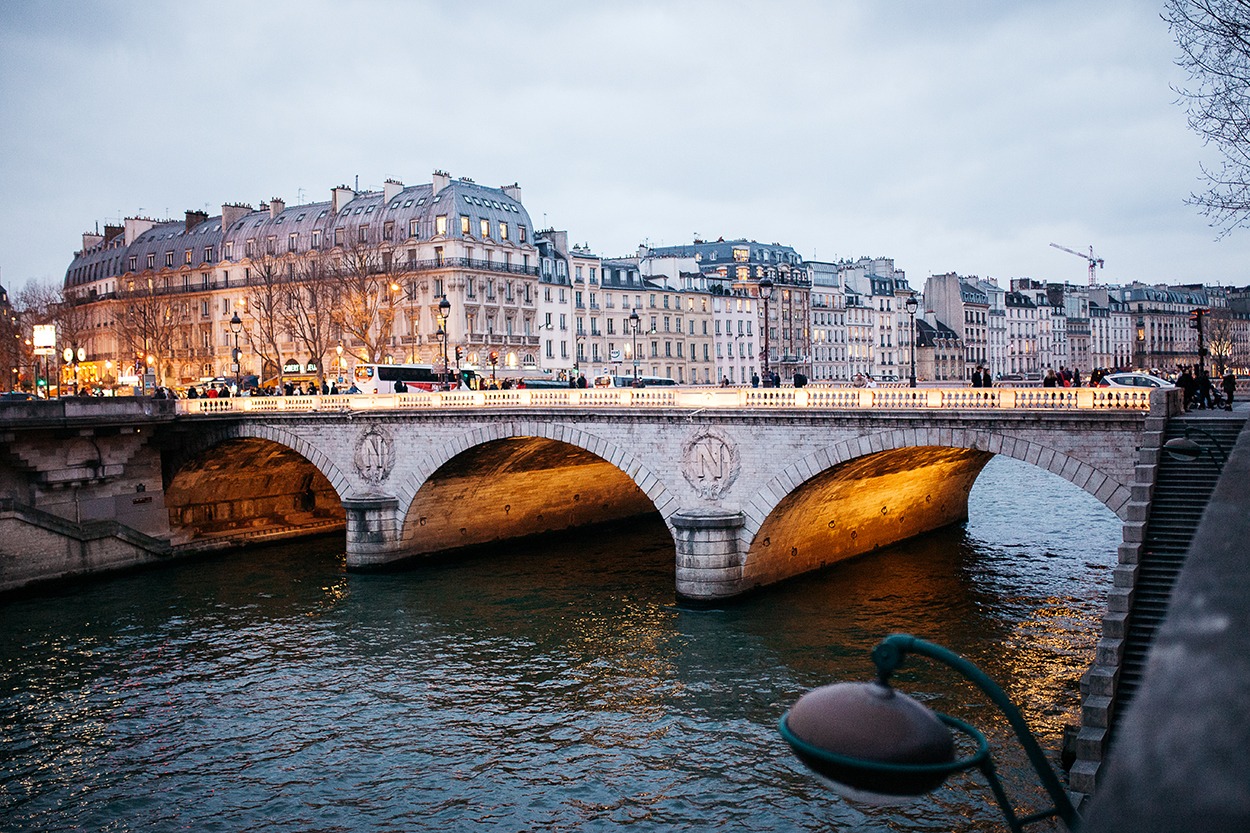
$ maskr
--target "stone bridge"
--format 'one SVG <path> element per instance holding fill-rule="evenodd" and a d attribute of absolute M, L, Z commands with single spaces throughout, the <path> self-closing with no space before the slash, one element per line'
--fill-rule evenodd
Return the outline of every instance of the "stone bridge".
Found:
<path fill-rule="evenodd" d="M 763 389 L 673 388 L 425 393 L 384 396 L 246 398 L 149 403 L 150 428 L 134 417 L 113 428 L 7 422 L 1 475 L 14 485 L 17 502 L 77 522 L 95 519 L 119 521 L 180 551 L 345 528 L 348 567 L 360 569 L 656 512 L 675 538 L 677 596 L 711 603 L 962 520 L 973 481 L 992 456 L 1002 454 L 1051 471 L 1093 495 L 1126 519 L 1140 443 L 1152 408 L 1149 394 L 1101 389 Z M 1174 403 L 1155 392 L 1154 411 L 1162 414 Z"/>

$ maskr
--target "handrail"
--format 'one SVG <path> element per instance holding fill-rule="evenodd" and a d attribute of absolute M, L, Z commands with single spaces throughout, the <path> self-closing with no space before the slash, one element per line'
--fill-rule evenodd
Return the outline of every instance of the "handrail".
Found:
<path fill-rule="evenodd" d="M 1026 388 L 869 388 L 812 386 L 801 388 L 690 387 L 596 388 L 579 389 L 545 388 L 476 391 L 416 392 L 401 394 L 348 394 L 301 396 L 248 396 L 228 398 L 176 400 L 179 415 L 293 412 L 350 412 L 380 410 L 424 410 L 532 407 L 541 408 L 639 408 L 858 411 L 1092 411 L 1142 412 L 1151 410 L 1151 391 L 1113 388 L 1040 389 Z M 1156 405 L 1164 408 L 1177 391 L 1156 391 Z"/>

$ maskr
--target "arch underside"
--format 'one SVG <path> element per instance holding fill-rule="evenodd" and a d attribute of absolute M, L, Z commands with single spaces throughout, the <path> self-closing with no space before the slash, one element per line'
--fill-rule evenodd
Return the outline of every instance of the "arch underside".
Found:
<path fill-rule="evenodd" d="M 852 459 L 820 472 L 787 494 L 767 516 L 749 544 L 744 566 L 744 578 L 748 586 L 767 585 L 967 519 L 969 493 L 977 476 L 994 454 L 976 449 L 928 446 L 894 449 Z"/>
<path fill-rule="evenodd" d="M 337 531 L 345 528 L 345 513 L 339 496 L 327 477 L 305 457 L 279 442 L 257 437 L 232 437 L 183 460 L 169 478 L 164 492 L 175 544 L 239 544 Z"/>
<path fill-rule="evenodd" d="M 625 472 L 593 453 L 561 441 L 531 436 L 512 436 L 491 441 L 468 448 L 439 467 L 419 488 L 406 514 L 402 531 L 403 556 L 419 556 L 635 517 L 656 512 L 656 506 Z"/>

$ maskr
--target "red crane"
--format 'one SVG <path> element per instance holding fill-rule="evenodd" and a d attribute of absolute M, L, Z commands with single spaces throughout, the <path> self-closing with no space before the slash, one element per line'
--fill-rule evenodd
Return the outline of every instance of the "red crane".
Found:
<path fill-rule="evenodd" d="M 1096 285 L 1096 269 L 1104 267 L 1104 259 L 1095 256 L 1094 251 L 1091 244 L 1088 254 L 1082 253 L 1051 242 L 1050 246 L 1069 253 L 1087 260 L 1089 272 L 1089 285 L 1092 286 Z"/>

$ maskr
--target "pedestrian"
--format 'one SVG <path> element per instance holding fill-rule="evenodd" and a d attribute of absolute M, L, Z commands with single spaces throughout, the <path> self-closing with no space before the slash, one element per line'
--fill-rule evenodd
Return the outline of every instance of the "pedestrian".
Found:
<path fill-rule="evenodd" d="M 796 389 L 805 387 L 808 381 L 806 375 L 800 371 L 795 373 L 793 377 L 793 384 Z"/>
<path fill-rule="evenodd" d="M 982 386 L 983 376 L 981 365 L 977 365 L 974 370 L 971 376 L 971 386 L 974 388 L 978 388 Z"/>
<path fill-rule="evenodd" d="M 188 390 L 187 397 L 189 399 L 199 399 L 199 394 L 195 386 L 190 386 Z"/>
<path fill-rule="evenodd" d="M 760 384 L 760 378 L 758 374 L 754 370 L 751 377 L 751 384 L 753 388 L 758 388 Z"/>
<path fill-rule="evenodd" d="M 1047 372 L 1043 380 L 1043 387 L 1053 388 L 1057 386 L 1058 381 L 1057 376 L 1053 368 L 1054 367 L 1048 367 Z"/>
<path fill-rule="evenodd" d="M 1233 411 L 1232 407 L 1237 384 L 1235 375 L 1231 370 L 1227 370 L 1224 375 L 1222 381 L 1222 388 L 1225 394 L 1225 411 Z"/>
<path fill-rule="evenodd" d="M 720 385 L 722 388 L 726 388 L 730 386 L 729 380 L 727 376 L 723 377 Z"/>
<path fill-rule="evenodd" d="M 1196 397 L 1199 409 L 1207 409 L 1213 406 L 1212 399 L 1213 385 L 1205 366 L 1199 366 L 1195 379 L 1196 393 Z"/>
<path fill-rule="evenodd" d="M 1184 366 L 1178 378 L 1176 383 L 1182 390 L 1184 410 L 1189 412 L 1194 402 L 1196 391 L 1196 382 L 1188 366 Z"/>
<path fill-rule="evenodd" d="M 588 384 L 584 373 L 579 375 L 577 381 L 577 387 L 580 389 L 584 389 L 588 387 Z"/>
<path fill-rule="evenodd" d="M 1073 368 L 1072 373 L 1072 387 L 1077 388 L 1081 387 L 1081 378 L 1079 368 Z"/>

